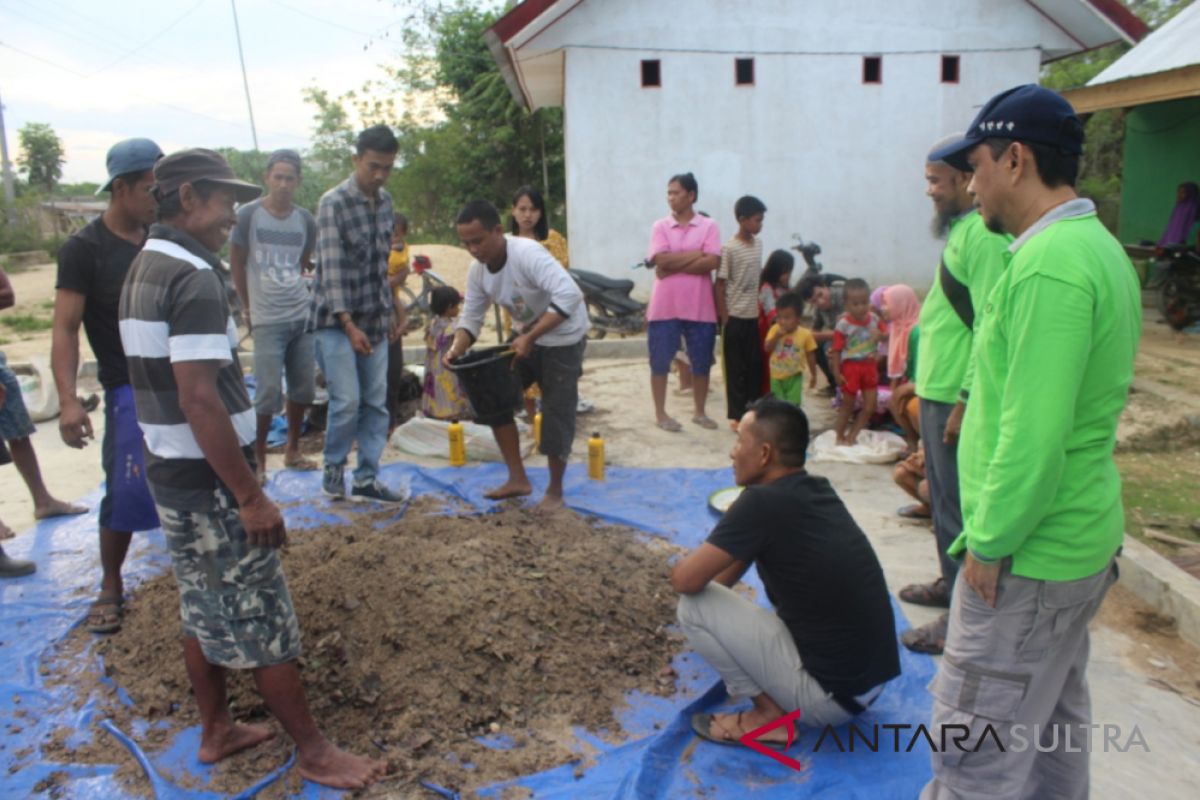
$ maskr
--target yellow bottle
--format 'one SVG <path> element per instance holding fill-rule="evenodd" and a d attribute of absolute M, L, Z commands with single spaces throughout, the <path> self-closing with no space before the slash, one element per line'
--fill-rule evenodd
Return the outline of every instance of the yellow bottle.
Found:
<path fill-rule="evenodd" d="M 449 460 L 451 465 L 456 467 L 465 465 L 466 461 L 465 438 L 463 426 L 459 421 L 453 420 L 448 427 L 449 447 Z"/>
<path fill-rule="evenodd" d="M 534 415 L 533 424 L 533 438 L 534 436 L 535 447 L 540 448 L 542 432 L 542 425 L 543 415 L 541 411 L 539 411 Z"/>
<path fill-rule="evenodd" d="M 597 480 L 604 480 L 605 474 L 605 453 L 604 442 L 599 433 L 595 431 L 588 440 L 588 475 L 590 479 Z"/>

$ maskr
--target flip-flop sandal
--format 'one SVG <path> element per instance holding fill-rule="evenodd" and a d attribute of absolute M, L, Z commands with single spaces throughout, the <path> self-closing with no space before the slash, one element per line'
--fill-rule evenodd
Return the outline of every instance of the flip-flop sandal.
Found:
<path fill-rule="evenodd" d="M 682 425 L 677 421 L 671 418 L 656 421 L 657 427 L 668 432 L 682 432 Z"/>
<path fill-rule="evenodd" d="M 897 510 L 897 515 L 903 518 L 912 519 L 930 519 L 931 515 L 924 504 L 911 504 L 902 507 Z M 925 509 L 922 513 L 921 509 Z"/>
<path fill-rule="evenodd" d="M 720 426 L 713 420 L 706 416 L 698 416 L 692 418 L 692 422 L 703 428 L 710 430 L 716 430 Z"/>
<path fill-rule="evenodd" d="M 315 471 L 321 466 L 316 462 L 304 456 L 300 457 L 291 461 L 285 461 L 284 467 L 292 470 L 305 471 Z"/>
<path fill-rule="evenodd" d="M 89 608 L 86 626 L 88 631 L 95 634 L 111 634 L 119 630 L 122 626 L 124 610 L 123 605 L 123 598 L 110 596 L 99 596 Z M 99 618 L 99 622 L 90 622 L 94 618 Z"/>
<path fill-rule="evenodd" d="M 691 726 L 695 734 L 705 740 L 723 746 L 744 746 L 739 737 L 734 739 L 712 736 L 711 731 L 714 715 L 707 713 L 696 713 L 691 718 Z M 786 742 L 757 739 L 755 741 L 773 750 L 784 752 L 787 748 Z M 739 730 L 741 729 L 740 719 L 744 712 L 737 712 L 736 723 Z"/>

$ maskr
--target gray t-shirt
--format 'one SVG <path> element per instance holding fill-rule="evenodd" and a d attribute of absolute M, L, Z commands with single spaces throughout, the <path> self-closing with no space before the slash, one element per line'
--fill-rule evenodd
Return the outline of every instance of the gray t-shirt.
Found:
<path fill-rule="evenodd" d="M 264 207 L 260 199 L 238 208 L 237 223 L 230 235 L 231 243 L 247 249 L 246 269 L 252 320 L 255 325 L 286 323 L 307 319 L 310 298 L 302 277 L 302 259 L 312 252 L 316 239 L 316 226 L 312 213 L 297 205 L 285 219 L 278 219 Z"/>

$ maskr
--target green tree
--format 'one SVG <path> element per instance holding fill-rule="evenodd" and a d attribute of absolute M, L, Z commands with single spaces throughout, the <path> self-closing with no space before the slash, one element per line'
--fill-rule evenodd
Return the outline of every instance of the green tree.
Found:
<path fill-rule="evenodd" d="M 18 131 L 19 143 L 19 153 L 17 159 L 20 172 L 26 175 L 30 186 L 46 193 L 52 193 L 62 174 L 62 167 L 65 162 L 63 146 L 61 141 L 49 124 L 29 122 Z"/>
<path fill-rule="evenodd" d="M 1121 108 L 1092 113 L 1085 118 L 1085 148 L 1080 163 L 1078 186 L 1080 193 L 1096 202 L 1098 215 L 1109 229 L 1115 231 L 1120 209 L 1125 113 Z M 1064 91 L 1084 86 L 1132 48 L 1122 42 L 1086 52 L 1051 63 L 1042 70 L 1041 84 L 1057 91 Z M 1193 0 L 1127 0 L 1126 5 L 1154 30 L 1159 28 Z"/>
<path fill-rule="evenodd" d="M 454 241 L 453 215 L 462 204 L 474 198 L 489 199 L 505 210 L 515 189 L 526 182 L 540 187 L 546 198 L 551 223 L 561 230 L 565 209 L 565 166 L 563 156 L 562 115 L 560 109 L 543 109 L 531 115 L 513 100 L 486 45 L 482 33 L 499 18 L 496 10 L 483 10 L 460 0 L 452 4 L 426 2 L 413 9 L 404 35 L 405 59 L 378 80 L 336 99 L 314 86 L 304 96 L 314 109 L 315 136 L 312 156 L 329 166 L 343 160 L 342 177 L 348 172 L 353 139 L 359 128 L 381 122 L 392 125 L 401 143 L 396 169 L 388 184 L 397 208 L 410 218 L 410 238 L 416 241 Z"/>

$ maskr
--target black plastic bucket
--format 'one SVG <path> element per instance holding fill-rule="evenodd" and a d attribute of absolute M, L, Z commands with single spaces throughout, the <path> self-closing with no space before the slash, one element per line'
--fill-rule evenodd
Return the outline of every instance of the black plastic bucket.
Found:
<path fill-rule="evenodd" d="M 450 368 L 456 375 L 467 394 L 479 422 L 486 425 L 494 418 L 502 418 L 521 406 L 523 393 L 519 375 L 513 367 L 514 354 L 510 345 L 500 345 L 471 351 L 454 362 Z"/>

